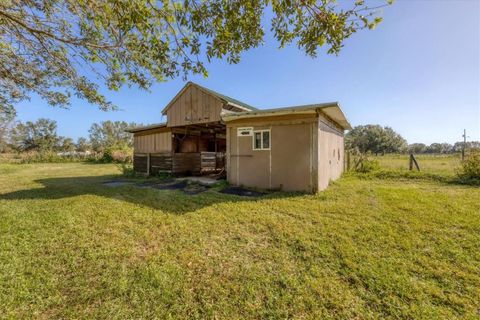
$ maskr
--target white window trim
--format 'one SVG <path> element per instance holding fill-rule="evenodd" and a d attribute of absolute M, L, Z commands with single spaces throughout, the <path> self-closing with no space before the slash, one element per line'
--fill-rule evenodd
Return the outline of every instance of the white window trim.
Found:
<path fill-rule="evenodd" d="M 257 151 L 268 150 L 266 151 L 271 150 L 271 130 L 269 129 L 266 129 L 262 130 L 255 130 L 253 131 L 252 140 L 252 150 Z M 269 132 L 269 148 L 263 148 L 263 132 Z M 255 148 L 255 133 L 257 133 L 260 132 L 261 134 L 261 148 Z"/>

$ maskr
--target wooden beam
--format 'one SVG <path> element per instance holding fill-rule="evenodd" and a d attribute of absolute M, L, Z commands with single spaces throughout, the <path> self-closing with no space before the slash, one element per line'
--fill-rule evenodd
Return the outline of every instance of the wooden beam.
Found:
<path fill-rule="evenodd" d="M 147 175 L 150 175 L 150 153 L 148 153 L 147 156 Z"/>

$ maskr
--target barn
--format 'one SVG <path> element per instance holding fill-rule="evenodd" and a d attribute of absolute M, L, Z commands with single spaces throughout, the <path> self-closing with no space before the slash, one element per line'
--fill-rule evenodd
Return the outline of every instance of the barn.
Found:
<path fill-rule="evenodd" d="M 325 189 L 331 180 L 337 179 L 343 171 L 344 163 L 344 131 L 351 129 L 350 125 L 337 102 L 260 110 L 244 103 L 189 81 L 161 112 L 168 121 L 162 123 L 128 129 L 134 136 L 134 171 L 150 175 L 167 172 L 177 175 L 199 175 L 225 172 L 228 182 L 233 185 L 275 190 L 314 192 Z"/>

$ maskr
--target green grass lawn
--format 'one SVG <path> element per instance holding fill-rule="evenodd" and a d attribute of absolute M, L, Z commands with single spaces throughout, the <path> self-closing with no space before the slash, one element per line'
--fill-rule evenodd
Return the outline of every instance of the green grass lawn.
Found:
<path fill-rule="evenodd" d="M 417 319 L 479 319 L 480 312 L 480 188 L 428 179 L 361 177 L 347 174 L 318 195 L 275 193 L 256 199 L 220 194 L 213 189 L 192 197 L 180 191 L 144 189 L 133 186 L 107 187 L 100 183 L 120 173 L 115 165 L 69 164 L 0 164 L 0 318 L 115 318 L 282 319 L 377 319 L 394 318 Z M 450 164 L 443 170 L 445 160 L 433 160 L 436 174 L 449 174 Z M 395 159 L 383 162 L 395 168 Z"/>

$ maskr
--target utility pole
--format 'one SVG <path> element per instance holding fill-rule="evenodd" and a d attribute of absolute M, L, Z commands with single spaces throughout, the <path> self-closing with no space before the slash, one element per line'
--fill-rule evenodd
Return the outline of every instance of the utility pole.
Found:
<path fill-rule="evenodd" d="M 466 129 L 464 129 L 464 132 L 463 137 L 462 135 L 464 142 L 463 140 L 462 151 L 462 161 L 464 160 L 465 156 L 466 140 L 467 135 L 466 134 Z"/>

